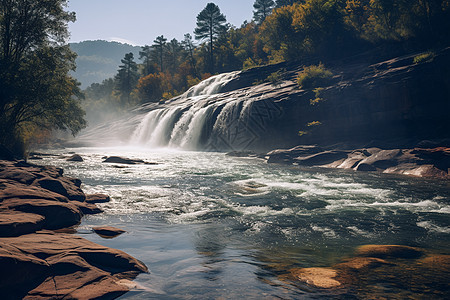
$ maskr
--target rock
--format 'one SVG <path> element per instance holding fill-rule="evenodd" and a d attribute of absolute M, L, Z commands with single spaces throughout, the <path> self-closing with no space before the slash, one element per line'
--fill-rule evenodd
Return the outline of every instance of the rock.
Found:
<path fill-rule="evenodd" d="M 61 177 L 56 179 L 49 177 L 45 177 L 34 181 L 33 185 L 39 186 L 50 191 L 57 193 L 66 197 L 70 200 L 80 201 L 83 202 L 86 198 L 83 191 L 81 189 L 76 183 L 69 178 L 65 177 Z"/>
<path fill-rule="evenodd" d="M 102 161 L 105 163 L 109 163 L 128 164 L 148 164 L 144 161 L 139 159 L 132 159 L 115 156 L 111 156 Z M 150 164 L 154 164 L 156 163 L 152 163 Z"/>
<path fill-rule="evenodd" d="M 133 279 L 140 273 L 149 271 L 145 265 L 121 251 L 101 246 L 74 235 L 48 232 L 44 231 L 15 238 L 0 238 L 0 261 L 2 265 L 0 276 L 7 280 L 0 280 L 2 291 L 2 296 L 7 298 L 42 299 L 74 299 L 115 298 L 130 290 L 127 285 L 120 282 L 124 279 Z M 39 258 L 44 257 L 45 261 Z"/>
<path fill-rule="evenodd" d="M 364 245 L 358 247 L 356 251 L 356 255 L 359 256 L 371 257 L 380 258 L 400 258 L 415 259 L 420 257 L 423 255 L 423 251 L 418 248 L 400 245 Z"/>
<path fill-rule="evenodd" d="M 81 156 L 77 154 L 73 154 L 73 155 L 66 159 L 66 161 L 77 162 L 83 162 L 84 160 Z"/>
<path fill-rule="evenodd" d="M 382 150 L 362 160 L 355 168 L 355 170 L 362 171 L 375 171 L 378 169 L 386 169 L 394 166 L 398 164 L 398 162 L 395 158 L 402 154 L 402 151 L 399 149 L 392 150 Z"/>
<path fill-rule="evenodd" d="M 98 214 L 103 212 L 104 211 L 93 203 L 81 202 L 76 201 L 71 203 L 73 204 L 79 208 L 83 215 L 87 215 Z"/>
<path fill-rule="evenodd" d="M 62 195 L 42 188 L 38 186 L 33 186 L 22 184 L 18 182 L 10 180 L 0 179 L 0 200 L 3 200 L 12 198 L 19 199 L 43 199 L 60 202 L 68 202 L 68 198 Z"/>
<path fill-rule="evenodd" d="M 50 266 L 45 260 L 23 251 L 20 248 L 10 244 L 7 240 L 0 238 L 0 265 L 2 266 L 0 269 L 0 288 L 3 299 L 22 299 L 28 294 L 26 293 L 39 285 L 50 273 Z"/>
<path fill-rule="evenodd" d="M 328 164 L 333 162 L 338 161 L 344 158 L 347 158 L 348 154 L 344 151 L 325 151 L 314 154 L 307 156 L 302 156 L 295 158 L 294 157 L 294 162 L 302 166 L 320 166 Z"/>
<path fill-rule="evenodd" d="M 4 237 L 19 236 L 25 234 L 33 233 L 42 229 L 44 225 L 45 218 L 41 215 L 11 210 L 4 211 L 0 211 L 0 237 Z"/>
<path fill-rule="evenodd" d="M 58 229 L 68 227 L 79 224 L 82 214 L 79 208 L 73 204 L 41 199 L 12 199 L 3 200 L 0 207 L 3 209 L 15 210 L 27 213 L 40 215 L 45 218 L 43 228 L 48 229 Z"/>
<path fill-rule="evenodd" d="M 0 161 L 0 286 L 2 299 L 110 299 L 118 297 L 129 290 L 132 285 L 129 280 L 134 279 L 139 273 L 148 271 L 145 265 L 121 251 L 101 246 L 71 234 L 63 233 L 75 231 L 69 227 L 79 223 L 83 214 L 98 213 L 102 211 L 94 203 L 84 202 L 85 196 L 80 188 L 81 184 L 80 180 L 62 176 L 62 169 L 36 166 L 22 161 Z M 110 199 L 107 195 L 95 194 L 89 199 L 94 202 L 104 202 Z M 38 231 L 43 229 L 50 229 L 54 231 Z"/>
<path fill-rule="evenodd" d="M 384 265 L 393 265 L 393 264 L 389 262 L 379 258 L 369 257 L 355 257 L 357 258 L 352 258 L 342 263 L 335 265 L 334 268 L 339 269 L 355 271 L 365 271 Z"/>
<path fill-rule="evenodd" d="M 450 270 L 450 255 L 437 254 L 431 255 L 430 255 L 418 261 L 421 264 L 428 269 L 438 271 L 444 271 L 448 273 Z"/>
<path fill-rule="evenodd" d="M 318 288 L 322 288 L 327 289 L 341 287 L 342 283 L 335 279 L 338 275 L 337 271 L 333 269 L 329 268 L 301 268 L 299 269 L 295 269 L 291 270 L 291 274 L 297 279 L 310 285 Z"/>
<path fill-rule="evenodd" d="M 268 158 L 267 163 L 276 163 L 291 164 L 294 160 L 294 158 L 301 156 L 305 156 L 315 154 L 324 151 L 320 147 L 314 146 L 298 146 L 290 149 L 286 149 L 274 150 L 267 153 Z"/>
<path fill-rule="evenodd" d="M 35 173 L 34 175 L 33 173 L 28 171 L 23 168 L 6 168 L 0 171 L 0 179 L 8 179 L 17 181 L 21 183 L 27 184 L 31 184 L 37 177 Z"/>
<path fill-rule="evenodd" d="M 86 195 L 86 200 L 84 200 L 88 203 L 94 203 L 92 204 L 99 203 L 106 203 L 111 201 L 110 196 L 103 194 L 89 194 L 91 195 Z"/>
<path fill-rule="evenodd" d="M 103 226 L 101 227 L 96 227 L 92 228 L 95 233 L 104 238 L 113 238 L 125 232 L 124 230 L 109 226 Z"/>

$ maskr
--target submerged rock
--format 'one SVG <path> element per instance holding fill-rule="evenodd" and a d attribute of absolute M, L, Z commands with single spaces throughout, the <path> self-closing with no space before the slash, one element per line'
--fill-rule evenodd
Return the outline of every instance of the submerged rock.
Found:
<path fill-rule="evenodd" d="M 357 256 L 361 256 L 381 258 L 404 258 L 415 259 L 424 255 L 423 251 L 417 248 L 408 246 L 398 245 L 364 245 L 357 248 L 356 253 Z"/>
<path fill-rule="evenodd" d="M 335 279 L 339 276 L 336 270 L 329 268 L 301 268 L 299 269 L 295 269 L 291 270 L 291 274 L 300 281 L 304 282 L 309 285 L 320 288 L 324 288 L 327 289 L 341 287 L 342 283 Z"/>

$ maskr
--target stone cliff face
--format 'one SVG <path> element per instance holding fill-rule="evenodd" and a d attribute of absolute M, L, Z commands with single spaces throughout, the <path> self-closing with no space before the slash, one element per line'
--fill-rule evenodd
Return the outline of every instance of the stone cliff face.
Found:
<path fill-rule="evenodd" d="M 248 148 L 265 149 L 281 147 L 288 147 L 300 144 L 313 144 L 326 145 L 339 144 L 349 148 L 367 145 L 383 147 L 411 147 L 424 140 L 432 140 L 447 143 L 450 136 L 450 47 L 436 53 L 434 60 L 413 64 L 414 55 L 400 57 L 374 64 L 356 63 L 345 64 L 336 62 L 327 66 L 335 75 L 333 85 L 324 87 L 319 96 L 324 100 L 312 106 L 309 100 L 317 98 L 313 89 L 303 90 L 298 88 L 294 78 L 301 67 L 287 64 L 257 68 L 242 72 L 238 77 L 225 86 L 222 90 L 232 90 L 238 88 L 247 90 L 247 95 L 265 103 L 265 111 L 256 105 L 251 113 L 260 119 L 264 131 L 250 130 L 262 135 L 254 137 L 255 142 Z M 268 83 L 252 86 L 255 81 L 261 79 L 280 68 L 284 69 L 283 80 L 275 85 Z M 318 126 L 307 126 L 314 121 L 321 122 Z M 299 131 L 306 133 L 300 137 Z"/>

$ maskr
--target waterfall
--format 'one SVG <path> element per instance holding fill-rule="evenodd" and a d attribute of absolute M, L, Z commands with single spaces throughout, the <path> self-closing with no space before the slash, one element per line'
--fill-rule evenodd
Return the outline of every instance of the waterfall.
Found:
<path fill-rule="evenodd" d="M 174 98 L 161 105 L 163 107 L 157 107 L 143 115 L 140 122 L 135 129 L 130 138 L 129 143 L 135 145 L 154 147 L 169 147 L 193 150 L 200 149 L 208 139 L 208 134 L 204 134 L 208 127 L 210 132 L 222 132 L 226 128 L 224 117 L 230 115 L 230 111 L 234 105 L 235 98 L 226 98 L 220 97 L 220 89 L 234 78 L 235 78 L 238 72 L 232 72 L 211 77 L 192 87 L 182 95 Z M 233 116 L 238 116 L 240 113 L 232 113 Z"/>
<path fill-rule="evenodd" d="M 183 94 L 161 103 L 147 103 L 126 114 L 120 119 L 86 130 L 76 141 L 81 144 L 92 145 L 112 145 L 135 146 L 153 148 L 161 148 L 168 147 L 177 149 L 196 150 L 228 150 L 245 149 L 256 138 L 253 130 L 255 118 L 268 110 L 260 104 L 269 99 L 266 103 L 274 103 L 270 98 L 262 99 L 261 88 L 248 87 L 227 92 L 223 92 L 224 86 L 237 77 L 240 72 L 232 72 L 211 77 L 192 87 Z M 256 134 L 260 139 L 265 137 L 264 129 L 262 126 L 260 131 Z"/>

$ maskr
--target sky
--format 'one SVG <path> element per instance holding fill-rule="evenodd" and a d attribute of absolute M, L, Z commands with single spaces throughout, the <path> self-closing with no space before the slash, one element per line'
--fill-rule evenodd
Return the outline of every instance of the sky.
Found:
<path fill-rule="evenodd" d="M 254 0 L 129 0 L 69 0 L 68 10 L 76 12 L 77 22 L 68 24 L 71 35 L 70 42 L 78 42 L 86 40 L 99 40 L 116 41 L 141 46 L 150 45 L 157 36 L 162 35 L 169 39 L 175 38 L 181 41 L 185 33 L 192 33 L 196 26 L 196 18 L 199 12 L 210 2 L 215 3 L 226 17 L 228 23 L 238 27 L 246 20 L 250 21 L 253 15 L 253 6 Z"/>

